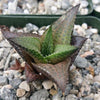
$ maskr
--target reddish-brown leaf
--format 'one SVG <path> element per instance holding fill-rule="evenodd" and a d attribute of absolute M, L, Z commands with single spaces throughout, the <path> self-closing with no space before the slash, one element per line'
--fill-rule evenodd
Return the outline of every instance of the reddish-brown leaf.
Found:
<path fill-rule="evenodd" d="M 23 71 L 25 68 L 26 67 L 22 67 L 19 61 L 16 59 L 16 63 L 13 65 L 12 66 L 11 68 L 10 66 L 10 70 L 19 70 Z"/>
<path fill-rule="evenodd" d="M 36 73 L 30 66 L 31 65 L 25 64 L 25 72 L 27 81 L 30 82 L 40 79 L 44 79 L 42 80 L 47 79 L 43 74 Z"/>

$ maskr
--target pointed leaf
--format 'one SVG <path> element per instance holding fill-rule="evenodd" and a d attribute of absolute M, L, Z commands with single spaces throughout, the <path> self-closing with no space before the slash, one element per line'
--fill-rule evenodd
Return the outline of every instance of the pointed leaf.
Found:
<path fill-rule="evenodd" d="M 49 55 L 49 54 L 53 53 L 54 48 L 53 41 L 52 31 L 52 27 L 51 25 L 45 34 L 42 39 L 42 43 L 41 46 L 42 44 L 41 49 L 41 53 L 45 56 Z"/>
<path fill-rule="evenodd" d="M 25 68 L 26 67 L 22 67 L 19 61 L 16 59 L 16 63 L 12 65 L 9 69 L 12 70 L 19 70 L 23 71 Z"/>
<path fill-rule="evenodd" d="M 43 80 L 47 78 L 42 74 L 41 75 L 35 72 L 34 69 L 33 69 L 29 66 L 31 65 L 25 64 L 25 71 L 26 79 L 28 82 L 32 82 L 33 81 L 42 79 Z"/>
<path fill-rule="evenodd" d="M 68 73 L 69 69 L 69 68 L 71 60 L 70 58 L 66 59 L 65 61 L 58 63 L 54 65 L 50 64 L 33 64 L 33 67 L 47 77 L 52 80 L 58 85 L 61 90 L 62 88 L 63 93 L 65 90 L 67 82 L 68 84 L 69 74 L 68 76 L 69 72 Z"/>
<path fill-rule="evenodd" d="M 38 38 L 32 37 L 24 37 L 26 36 L 22 37 L 11 38 L 12 41 L 22 46 L 23 47 L 27 48 L 28 49 L 34 49 L 36 51 L 40 52 L 40 40 Z"/>
<path fill-rule="evenodd" d="M 13 42 L 16 42 L 14 43 L 20 46 L 29 54 L 30 54 L 30 55 L 34 60 L 36 63 L 46 63 L 46 61 L 44 57 L 42 55 L 40 51 L 40 42 L 38 38 L 32 37 L 15 37 L 17 38 L 13 38 L 9 39 Z"/>
<path fill-rule="evenodd" d="M 77 6 L 76 6 L 69 10 L 66 14 L 61 17 L 54 23 L 53 23 L 52 27 L 53 33 L 54 43 L 57 44 L 70 44 L 71 38 L 71 34 L 73 29 L 74 23 L 76 16 L 79 6 L 78 4 Z"/>
<path fill-rule="evenodd" d="M 65 91 L 66 87 L 66 85 L 69 81 L 69 69 L 72 63 L 72 61 L 73 63 L 79 51 L 82 47 L 82 46 L 86 40 L 86 38 L 78 36 L 73 36 L 71 42 L 73 45 L 78 47 L 77 51 L 72 54 L 70 58 L 69 56 L 65 61 L 58 63 L 54 65 L 50 64 L 33 64 L 33 67 L 40 72 L 44 74 L 43 75 L 47 76 L 47 77 L 57 83 L 57 84 L 62 91 Z"/>
<path fill-rule="evenodd" d="M 64 59 L 74 53 L 77 49 L 76 47 L 69 45 L 56 45 L 55 48 L 54 53 L 53 53 L 50 55 L 46 57 L 45 57 L 49 62 L 49 63 L 53 64 L 52 63 L 54 64 L 64 60 Z"/>

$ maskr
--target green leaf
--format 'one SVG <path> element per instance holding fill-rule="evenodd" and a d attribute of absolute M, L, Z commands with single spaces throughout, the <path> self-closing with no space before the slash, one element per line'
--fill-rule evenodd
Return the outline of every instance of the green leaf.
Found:
<path fill-rule="evenodd" d="M 66 14 L 61 17 L 55 22 L 53 23 L 52 27 L 54 42 L 56 44 L 64 44 L 69 45 L 71 40 L 71 35 L 73 28 L 76 16 L 79 6 L 80 5 L 78 5 L 74 7 L 68 11 L 67 12 Z"/>
<path fill-rule="evenodd" d="M 36 51 L 33 49 L 26 49 L 26 51 L 31 55 L 29 56 L 33 57 L 34 61 L 37 63 L 47 63 L 47 61 L 44 57 L 40 52 Z"/>
<path fill-rule="evenodd" d="M 50 63 L 54 64 L 64 60 L 65 58 L 66 60 L 66 56 L 67 57 L 74 53 L 77 49 L 75 46 L 67 45 L 61 45 L 59 44 L 55 46 L 55 48 L 54 53 L 53 53 L 50 55 L 45 57 L 49 62 Z"/>
<path fill-rule="evenodd" d="M 22 45 L 22 46 L 27 48 L 30 49 L 34 48 L 36 51 L 40 51 L 40 40 L 38 38 L 32 37 L 26 37 L 22 36 L 24 37 L 20 37 L 12 38 L 11 40 L 20 45 Z"/>
<path fill-rule="evenodd" d="M 54 49 L 53 41 L 52 30 L 52 26 L 49 27 L 49 28 L 43 36 L 42 38 L 42 42 L 41 46 L 42 44 L 41 49 L 41 53 L 44 55 L 42 56 L 46 56 L 52 53 L 53 53 Z"/>
<path fill-rule="evenodd" d="M 37 63 L 46 63 L 47 62 L 43 56 L 40 51 L 40 40 L 38 38 L 32 37 L 15 37 L 17 38 L 12 38 L 11 41 L 15 42 L 15 43 L 24 48 L 25 51 L 32 57 L 33 57 L 34 61 Z"/>

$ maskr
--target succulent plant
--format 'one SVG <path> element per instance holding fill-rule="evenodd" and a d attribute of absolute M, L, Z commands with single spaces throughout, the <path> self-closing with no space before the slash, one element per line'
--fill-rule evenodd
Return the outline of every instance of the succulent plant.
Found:
<path fill-rule="evenodd" d="M 26 72 L 27 80 L 30 81 L 36 80 L 39 79 L 44 79 L 45 77 L 50 79 L 57 83 L 57 84 L 63 92 L 65 90 L 66 85 L 68 82 L 69 75 L 68 77 L 69 72 L 69 68 L 74 60 L 79 51 L 83 44 L 86 39 L 82 37 L 76 36 L 72 36 L 72 33 L 75 19 L 79 6 L 79 4 L 71 9 L 65 14 L 62 16 L 47 29 L 42 36 L 31 34 L 25 34 L 11 33 L 8 31 L 4 29 L 2 29 L 3 34 L 4 36 L 11 44 L 21 56 L 27 63 L 26 66 Z"/>

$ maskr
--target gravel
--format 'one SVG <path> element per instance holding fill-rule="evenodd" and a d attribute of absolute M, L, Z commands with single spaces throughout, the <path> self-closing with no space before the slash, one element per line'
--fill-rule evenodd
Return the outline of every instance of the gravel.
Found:
<path fill-rule="evenodd" d="M 1 0 L 0 3 L 0 13 L 3 14 L 64 14 L 66 11 L 67 10 L 73 6 L 74 6 L 80 3 L 79 13 L 83 15 L 87 14 L 89 13 L 88 9 L 89 11 L 88 7 L 89 3 L 88 0 Z M 11 30 L 14 31 L 15 29 L 14 30 L 13 26 Z"/>
<path fill-rule="evenodd" d="M 26 81 L 22 81 L 24 82 L 20 83 L 19 88 L 24 89 L 26 91 L 30 91 L 30 87 L 28 83 Z"/>
<path fill-rule="evenodd" d="M 0 86 L 5 85 L 8 83 L 7 77 L 1 76 L 0 77 Z"/>
<path fill-rule="evenodd" d="M 94 11 L 100 12 L 100 0 L 92 0 L 94 9 L 96 10 Z"/>
<path fill-rule="evenodd" d="M 58 95 L 54 95 L 52 99 L 53 100 L 62 100 L 62 98 L 57 94 Z"/>
<path fill-rule="evenodd" d="M 79 56 L 77 56 L 75 60 L 74 65 L 80 68 L 84 68 L 88 67 L 88 61 L 86 59 Z"/>
<path fill-rule="evenodd" d="M 66 87 L 65 96 L 62 92 L 57 86 L 55 83 L 50 80 L 40 81 L 41 80 L 30 82 L 32 83 L 27 83 L 26 80 L 25 73 L 20 71 L 21 70 L 7 70 L 15 63 L 15 59 L 19 59 L 22 65 L 24 66 L 24 62 L 21 58 L 8 42 L 4 39 L 1 40 L 0 45 L 0 90 L 0 100 L 2 99 L 5 100 L 99 100 L 100 94 L 100 54 L 99 50 L 100 44 L 100 37 L 98 34 L 98 30 L 95 28 L 90 27 L 85 23 L 81 24 L 83 25 L 75 25 L 74 28 L 74 35 L 77 35 L 87 37 L 87 40 L 82 48 L 79 53 L 73 65 L 71 66 L 70 71 L 70 81 L 68 85 Z M 44 26 L 40 28 L 39 29 L 36 25 L 29 23 L 23 28 L 22 29 L 18 29 L 12 26 L 10 27 L 10 31 L 15 32 L 22 32 L 27 33 L 29 32 L 33 34 L 38 34 L 42 35 L 45 30 L 50 26 Z"/>
<path fill-rule="evenodd" d="M 39 100 L 44 99 L 44 100 L 48 98 L 49 94 L 46 90 L 42 89 L 43 90 L 40 90 L 34 93 L 30 98 L 30 100 Z"/>
<path fill-rule="evenodd" d="M 10 83 L 12 87 L 13 85 L 13 88 L 18 88 L 19 84 L 22 82 L 21 79 L 17 78 L 15 78 L 11 80 Z"/>
<path fill-rule="evenodd" d="M 17 98 L 14 90 L 13 89 L 9 89 L 4 87 L 2 87 L 0 91 L 1 98 L 4 100 L 17 100 Z"/>

